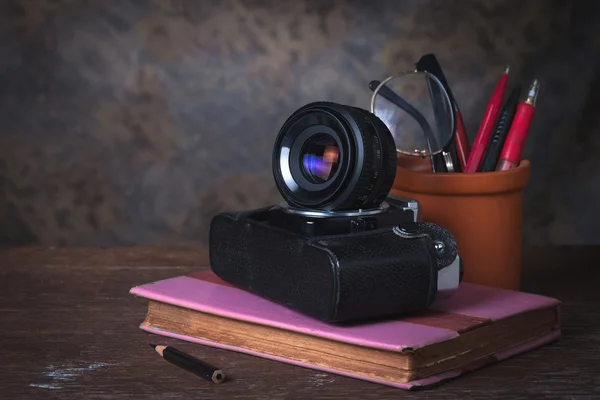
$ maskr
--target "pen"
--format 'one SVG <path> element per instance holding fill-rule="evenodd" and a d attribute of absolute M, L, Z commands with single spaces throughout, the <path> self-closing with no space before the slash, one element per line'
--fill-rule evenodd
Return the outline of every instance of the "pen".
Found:
<path fill-rule="evenodd" d="M 534 113 L 539 89 L 539 84 L 536 78 L 529 89 L 526 100 L 520 103 L 518 107 L 512 124 L 505 143 L 502 150 L 496 171 L 505 171 L 516 167 L 520 161 L 521 153 L 525 143 Z"/>
<path fill-rule="evenodd" d="M 225 379 L 225 375 L 223 371 L 211 366 L 172 347 L 152 344 L 150 346 L 163 358 L 167 361 L 179 367 L 216 384 L 222 383 Z"/>
<path fill-rule="evenodd" d="M 480 126 L 468 158 L 464 172 L 473 173 L 477 171 L 480 165 L 482 160 L 493 129 L 498 117 L 508 79 L 509 68 L 508 65 L 505 71 L 499 81 L 490 99 Z"/>
<path fill-rule="evenodd" d="M 505 143 L 508 132 L 510 128 L 517 108 L 521 87 L 519 84 L 510 93 L 500 113 L 500 115 L 486 152 L 485 156 L 478 171 L 481 172 L 489 172 L 494 171 L 499 160 L 500 153 Z"/>

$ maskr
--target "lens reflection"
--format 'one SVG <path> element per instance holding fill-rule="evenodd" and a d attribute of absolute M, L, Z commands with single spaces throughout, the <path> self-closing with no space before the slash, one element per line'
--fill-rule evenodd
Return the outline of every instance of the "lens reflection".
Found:
<path fill-rule="evenodd" d="M 333 137 L 325 134 L 318 134 L 308 139 L 301 153 L 303 165 L 303 172 L 305 176 L 310 182 L 318 184 L 326 182 L 334 176 L 337 170 L 339 163 L 339 156 L 340 152 L 336 142 Z"/>

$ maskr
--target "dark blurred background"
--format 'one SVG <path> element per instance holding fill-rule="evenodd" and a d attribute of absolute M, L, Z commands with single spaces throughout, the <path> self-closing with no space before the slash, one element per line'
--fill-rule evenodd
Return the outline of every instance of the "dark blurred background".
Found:
<path fill-rule="evenodd" d="M 252 208 L 280 201 L 270 170 L 272 144 L 279 127 L 290 113 L 309 101 L 328 100 L 368 108 L 370 96 L 367 83 L 411 67 L 422 54 L 432 52 L 439 57 L 462 111 L 472 141 L 493 88 L 506 65 L 511 65 L 511 83 L 539 78 L 541 86 L 536 117 L 524 154 L 533 164 L 532 180 L 525 194 L 524 240 L 530 244 L 600 244 L 600 226 L 597 215 L 600 192 L 600 83 L 598 69 L 600 6 L 598 1 L 510 0 L 480 1 L 458 0 L 339 0 L 256 0 L 252 1 L 212 0 L 99 1 L 2 0 L 0 8 L 0 245 L 44 244 L 59 245 L 206 244 L 209 219 L 220 211 Z"/>

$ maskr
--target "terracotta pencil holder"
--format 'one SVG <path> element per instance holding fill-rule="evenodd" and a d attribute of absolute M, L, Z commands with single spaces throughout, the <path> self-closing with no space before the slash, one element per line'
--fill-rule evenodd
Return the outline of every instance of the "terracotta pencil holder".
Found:
<path fill-rule="evenodd" d="M 399 156 L 399 165 L 392 190 L 392 194 L 418 200 L 420 209 L 420 217 L 422 221 L 435 223 L 451 231 L 456 239 L 459 253 L 463 261 L 464 271 L 463 281 L 519 291 L 521 276 L 522 250 L 522 207 L 523 192 L 530 179 L 531 166 L 528 160 L 522 161 L 518 167 L 510 171 L 479 173 L 433 173 L 427 160 L 420 161 Z"/>

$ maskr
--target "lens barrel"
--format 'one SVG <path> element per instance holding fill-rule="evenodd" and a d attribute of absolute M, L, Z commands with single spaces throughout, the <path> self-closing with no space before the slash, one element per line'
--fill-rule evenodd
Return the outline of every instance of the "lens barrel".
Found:
<path fill-rule="evenodd" d="M 330 211 L 353 210 L 377 208 L 389 194 L 395 177 L 397 163 L 395 143 L 392 134 L 382 121 L 368 110 L 330 102 L 315 102 L 306 105 L 296 111 L 285 121 L 275 141 L 272 162 L 274 178 L 278 189 L 285 201 L 292 207 Z"/>

